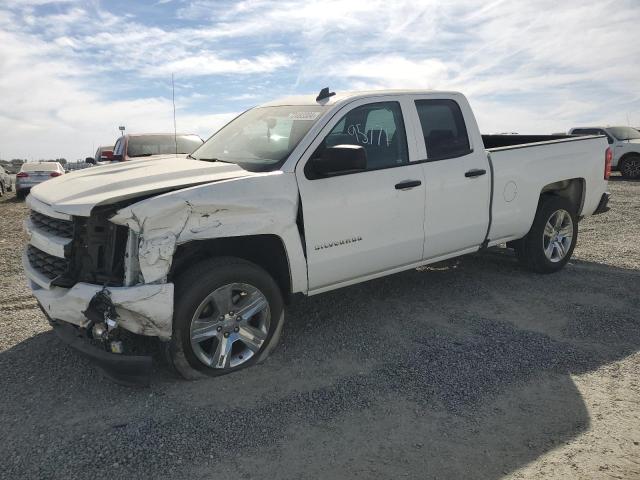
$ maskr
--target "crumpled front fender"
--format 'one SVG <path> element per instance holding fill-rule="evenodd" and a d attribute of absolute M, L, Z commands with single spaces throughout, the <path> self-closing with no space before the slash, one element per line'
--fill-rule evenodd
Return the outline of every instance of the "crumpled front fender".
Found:
<path fill-rule="evenodd" d="M 150 198 L 121 209 L 109 220 L 114 223 L 127 226 L 135 233 L 138 240 L 138 252 L 139 268 L 145 284 L 166 282 L 177 246 L 192 241 L 261 234 L 275 234 L 283 240 L 290 262 L 292 282 L 299 290 L 306 289 L 306 265 L 294 260 L 304 258 L 302 245 L 296 223 L 298 204 L 298 191 L 294 176 L 278 171 L 187 188 Z"/>

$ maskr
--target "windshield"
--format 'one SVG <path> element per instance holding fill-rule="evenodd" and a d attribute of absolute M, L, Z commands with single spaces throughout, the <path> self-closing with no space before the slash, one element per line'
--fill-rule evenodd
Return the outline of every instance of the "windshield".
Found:
<path fill-rule="evenodd" d="M 625 140 L 640 139 L 640 132 L 634 128 L 628 127 L 611 127 L 606 129 L 617 139 L 620 140 Z"/>
<path fill-rule="evenodd" d="M 192 152 L 204 142 L 196 135 L 178 135 L 174 138 L 174 134 L 168 134 L 164 135 L 138 135 L 129 137 L 127 147 L 127 157 L 137 157 L 166 154 L 188 154 Z"/>
<path fill-rule="evenodd" d="M 308 106 L 287 106 L 259 107 L 249 110 L 232 121 L 207 140 L 192 156 L 199 160 L 220 161 L 239 164 L 244 168 L 251 170 L 269 170 L 278 168 L 290 154 L 327 108 L 323 106 Z"/>

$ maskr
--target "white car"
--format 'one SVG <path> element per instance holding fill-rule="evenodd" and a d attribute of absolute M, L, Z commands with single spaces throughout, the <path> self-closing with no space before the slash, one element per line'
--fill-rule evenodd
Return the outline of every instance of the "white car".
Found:
<path fill-rule="evenodd" d="M 568 133 L 572 135 L 605 135 L 612 149 L 613 157 L 612 164 L 612 168 L 620 171 L 623 177 L 631 179 L 636 179 L 640 178 L 640 132 L 635 128 L 623 126 L 615 126 L 611 127 L 588 127 L 572 128 Z"/>
<path fill-rule="evenodd" d="M 39 185 L 28 198 L 31 215 L 26 225 L 31 238 L 22 262 L 33 293 L 57 332 L 125 381 L 140 381 L 151 359 L 127 354 L 126 332 L 160 338 L 176 370 L 188 378 L 229 373 L 263 360 L 276 345 L 285 320 L 285 306 L 293 294 L 313 295 L 508 242 L 527 269 L 545 274 L 558 271 L 569 261 L 577 240 L 579 218 L 606 211 L 611 153 L 605 137 L 531 136 L 509 135 L 481 136 L 469 104 L 460 92 L 382 91 L 333 94 L 324 88 L 320 95 L 291 97 L 250 109 L 226 125 L 186 159 L 149 159 L 85 170 Z M 104 345 L 103 350 L 87 345 L 79 336 Z"/>
<path fill-rule="evenodd" d="M 15 185 L 17 198 L 24 199 L 31 189 L 31 188 L 43 182 L 62 175 L 66 172 L 59 162 L 29 162 L 22 164 L 19 172 L 17 173 Z"/>

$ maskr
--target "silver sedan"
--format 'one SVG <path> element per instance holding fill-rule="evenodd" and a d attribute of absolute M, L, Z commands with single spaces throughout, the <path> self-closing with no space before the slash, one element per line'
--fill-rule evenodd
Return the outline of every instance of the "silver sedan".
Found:
<path fill-rule="evenodd" d="M 34 162 L 32 163 L 24 163 L 21 168 L 20 172 L 16 176 L 15 186 L 16 190 L 16 194 L 19 199 L 24 199 L 29 192 L 31 188 L 47 180 L 64 174 L 65 172 L 60 163 L 56 162 Z"/>

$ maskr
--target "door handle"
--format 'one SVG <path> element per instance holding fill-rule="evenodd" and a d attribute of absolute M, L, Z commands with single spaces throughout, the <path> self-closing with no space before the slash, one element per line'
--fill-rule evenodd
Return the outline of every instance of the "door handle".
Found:
<path fill-rule="evenodd" d="M 413 188 L 421 185 L 421 181 L 419 180 L 407 180 L 399 183 L 395 185 L 395 189 L 400 190 L 405 190 Z"/>
<path fill-rule="evenodd" d="M 470 178 L 481 176 L 486 174 L 486 170 L 484 169 L 471 169 L 465 173 L 465 177 Z"/>

